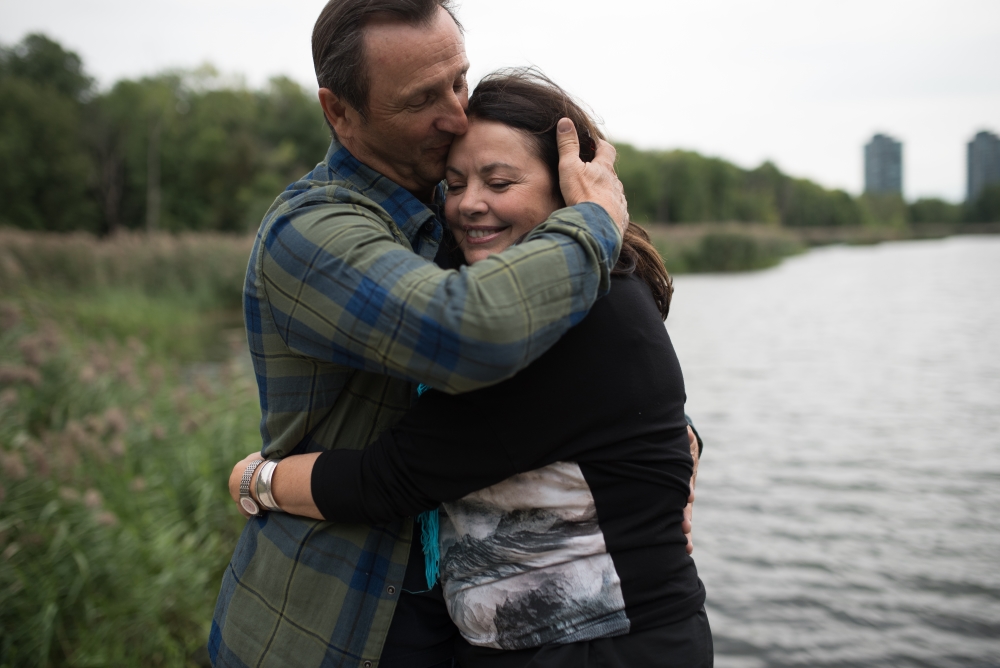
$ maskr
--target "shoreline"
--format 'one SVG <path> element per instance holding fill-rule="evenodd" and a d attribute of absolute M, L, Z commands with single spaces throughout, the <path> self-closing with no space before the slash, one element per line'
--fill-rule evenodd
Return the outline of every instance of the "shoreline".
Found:
<path fill-rule="evenodd" d="M 952 224 L 923 224 L 897 228 L 879 227 L 786 227 L 758 223 L 726 222 L 725 223 L 643 224 L 671 274 L 749 271 L 773 267 L 787 257 L 801 253 L 813 247 L 838 244 L 869 245 L 892 241 L 924 239 L 939 239 L 962 235 L 987 235 L 1000 234 L 1000 223 Z"/>

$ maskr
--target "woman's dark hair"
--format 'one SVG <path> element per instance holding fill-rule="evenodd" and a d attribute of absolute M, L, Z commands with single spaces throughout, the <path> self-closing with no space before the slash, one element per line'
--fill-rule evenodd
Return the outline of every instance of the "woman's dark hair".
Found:
<path fill-rule="evenodd" d="M 498 122 L 524 132 L 529 139 L 537 156 L 548 166 L 557 197 L 562 200 L 559 184 L 558 167 L 559 159 L 556 126 L 560 118 L 567 117 L 574 122 L 580 142 L 580 158 L 587 163 L 595 157 L 596 139 L 606 139 L 590 115 L 566 92 L 535 68 L 505 68 L 491 73 L 481 80 L 469 100 L 468 118 Z M 666 320 L 673 291 L 672 281 L 646 230 L 632 223 L 626 230 L 619 259 L 612 273 L 618 275 L 638 274 L 649 286 L 662 317 Z"/>

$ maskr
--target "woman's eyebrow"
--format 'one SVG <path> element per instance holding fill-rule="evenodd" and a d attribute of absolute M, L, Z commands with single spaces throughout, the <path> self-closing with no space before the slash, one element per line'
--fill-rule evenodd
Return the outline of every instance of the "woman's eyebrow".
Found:
<path fill-rule="evenodd" d="M 448 165 L 450 166 L 446 166 L 446 172 L 450 172 L 455 174 L 460 177 L 464 177 L 465 175 L 463 172 L 455 167 Z"/>
<path fill-rule="evenodd" d="M 501 168 L 505 168 L 516 171 L 517 167 L 514 166 L 507 163 L 501 162 L 496 162 L 490 163 L 484 166 L 480 169 L 480 173 L 488 173 L 496 170 Z"/>

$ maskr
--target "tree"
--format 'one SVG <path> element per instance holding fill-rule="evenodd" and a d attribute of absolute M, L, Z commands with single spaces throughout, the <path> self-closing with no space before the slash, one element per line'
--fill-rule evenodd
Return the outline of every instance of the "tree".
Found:
<path fill-rule="evenodd" d="M 50 230 L 94 229 L 98 226 L 97 209 L 90 193 L 93 176 L 92 165 L 81 143 L 83 100 L 91 92 L 92 80 L 84 74 L 79 57 L 41 35 L 30 35 L 14 48 L 0 48 L 0 223 L 29 229 Z"/>
<path fill-rule="evenodd" d="M 1000 222 L 1000 183 L 995 183 L 983 188 L 976 200 L 968 206 L 968 210 L 966 215 L 968 222 Z"/>
<path fill-rule="evenodd" d="M 41 34 L 34 33 L 28 35 L 18 44 L 11 48 L 0 47 L 0 77 L 10 77 L 28 80 L 40 86 L 52 88 L 60 94 L 78 101 L 82 101 L 89 96 L 93 88 L 93 79 L 84 72 L 82 60 L 76 53 L 66 50 L 56 42 Z"/>
<path fill-rule="evenodd" d="M 944 200 L 936 198 L 922 198 L 908 206 L 909 222 L 918 224 L 927 223 L 940 223 L 955 224 L 961 221 L 963 211 L 960 205 L 950 203 Z"/>

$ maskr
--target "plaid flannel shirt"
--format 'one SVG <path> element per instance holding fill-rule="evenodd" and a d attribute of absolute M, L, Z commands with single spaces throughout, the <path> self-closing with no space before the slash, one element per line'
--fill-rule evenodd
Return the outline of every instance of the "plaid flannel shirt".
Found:
<path fill-rule="evenodd" d="M 559 210 L 516 247 L 460 270 L 442 270 L 432 263 L 444 230 L 436 214 L 404 189 L 362 164 L 334 139 L 324 162 L 281 194 L 263 219 L 249 262 L 244 295 L 245 324 L 259 389 L 264 456 L 270 457 L 369 443 L 398 420 L 413 402 L 416 381 L 453 394 L 501 381 L 528 365 L 585 315 L 597 297 L 606 292 L 622 239 L 603 208 L 589 203 Z M 353 666 L 376 667 L 405 573 L 413 521 L 410 517 L 382 526 L 336 524 L 274 513 L 248 521 L 224 576 L 210 634 L 209 651 L 214 666 Z"/>

